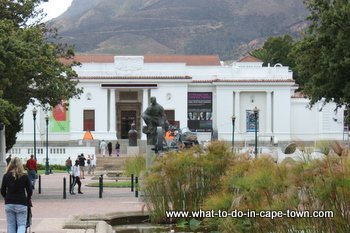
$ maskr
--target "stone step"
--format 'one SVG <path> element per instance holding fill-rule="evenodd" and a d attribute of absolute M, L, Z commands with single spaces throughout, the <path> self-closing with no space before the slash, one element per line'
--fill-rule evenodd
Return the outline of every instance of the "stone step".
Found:
<path fill-rule="evenodd" d="M 125 162 L 127 158 L 125 157 L 112 157 L 106 156 L 108 157 L 103 157 L 97 156 L 96 169 L 96 171 L 116 170 L 124 170 L 125 168 Z"/>

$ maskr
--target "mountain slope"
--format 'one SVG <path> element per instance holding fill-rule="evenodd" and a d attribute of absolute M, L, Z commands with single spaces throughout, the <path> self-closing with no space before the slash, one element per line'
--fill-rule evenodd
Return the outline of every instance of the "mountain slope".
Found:
<path fill-rule="evenodd" d="M 57 27 L 61 36 L 69 43 L 75 45 L 78 52 L 125 54 L 170 53 L 203 54 L 219 54 L 222 59 L 228 59 L 241 54 L 255 46 L 259 45 L 268 36 L 290 33 L 296 33 L 294 29 L 301 25 L 306 15 L 302 0 L 172 0 L 73 0 L 71 7 L 62 15 L 52 21 L 53 26 Z"/>

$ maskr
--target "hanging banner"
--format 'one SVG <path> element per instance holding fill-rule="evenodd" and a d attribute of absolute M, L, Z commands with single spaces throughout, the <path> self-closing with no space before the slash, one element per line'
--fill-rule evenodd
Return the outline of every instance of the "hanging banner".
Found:
<path fill-rule="evenodd" d="M 259 132 L 259 111 L 257 114 L 257 119 L 255 119 L 255 115 L 253 110 L 246 110 L 246 131 L 249 132 L 255 132 L 255 127 Z"/>
<path fill-rule="evenodd" d="M 69 117 L 69 112 L 66 104 L 66 100 L 62 100 L 60 104 L 56 105 L 52 110 L 52 114 L 50 118 L 50 132 L 70 132 Z"/>
<path fill-rule="evenodd" d="M 212 93 L 210 92 L 189 92 L 188 95 L 188 127 L 191 131 L 208 132 L 212 131 Z"/>

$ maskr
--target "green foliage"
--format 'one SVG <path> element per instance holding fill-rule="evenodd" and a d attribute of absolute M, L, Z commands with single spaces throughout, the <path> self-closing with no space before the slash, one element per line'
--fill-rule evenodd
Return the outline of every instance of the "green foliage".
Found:
<path fill-rule="evenodd" d="M 6 126 L 6 133 L 7 149 L 11 148 L 15 141 L 17 132 L 21 131 L 21 119 L 25 110 L 30 103 L 34 104 L 35 100 L 46 109 L 59 103 L 64 98 L 68 99 L 79 96 L 82 90 L 76 88 L 77 81 L 73 80 L 77 75 L 72 69 L 71 65 L 65 65 L 59 60 L 62 58 L 67 58 L 73 55 L 72 48 L 53 43 L 55 36 L 55 31 L 47 29 L 45 25 L 37 22 L 28 25 L 28 20 L 41 14 L 35 8 L 41 1 L 37 0 L 27 1 L 10 1 L 0 0 L 0 9 L 0 108 L 4 108 L 6 112 L 0 110 L 0 120 L 4 122 Z"/>
<path fill-rule="evenodd" d="M 233 166 L 229 167 L 228 171 L 222 180 L 224 184 L 221 190 L 207 199 L 205 203 L 206 209 L 221 209 L 231 211 L 238 210 L 245 211 L 252 210 L 256 211 L 263 210 L 279 210 L 283 211 L 290 210 L 308 211 L 331 210 L 334 214 L 334 218 L 289 218 L 285 217 L 272 219 L 259 217 L 255 218 L 231 218 L 207 219 L 206 221 L 217 227 L 220 232 L 290 232 L 292 228 L 294 231 L 315 232 L 348 232 L 350 229 L 349 219 L 350 220 L 349 210 L 350 202 L 350 187 L 349 183 L 350 171 L 349 167 L 350 161 L 347 157 L 341 157 L 330 154 L 325 160 L 313 160 L 306 163 L 292 161 L 277 164 L 268 158 L 257 159 L 250 161 L 236 160 Z M 230 201 L 221 201 L 220 196 L 224 199 L 230 199 Z"/>
<path fill-rule="evenodd" d="M 53 164 L 49 166 L 51 167 L 50 168 L 53 170 L 59 170 L 64 171 L 66 170 L 66 166 L 64 165 Z M 45 170 L 46 166 L 45 168 L 45 164 L 37 164 L 38 168 L 38 170 Z"/>
<path fill-rule="evenodd" d="M 145 176 L 142 183 L 142 189 L 145 194 L 145 200 L 149 208 L 152 209 L 152 220 L 158 222 L 164 222 L 175 221 L 165 218 L 165 210 L 199 210 L 203 205 L 203 199 L 220 188 L 220 183 L 218 181 L 230 164 L 231 155 L 227 147 L 221 141 L 210 145 L 206 152 L 201 152 L 196 149 L 186 150 L 178 152 L 171 152 L 162 157 L 158 158 L 154 165 Z"/>
<path fill-rule="evenodd" d="M 285 36 L 275 37 L 269 37 L 264 44 L 262 48 L 254 50 L 255 51 L 250 52 L 251 55 L 260 59 L 263 61 L 265 66 L 266 66 L 269 62 L 271 66 L 273 66 L 278 63 L 280 63 L 286 66 L 293 67 L 294 67 L 294 60 L 290 58 L 289 54 L 293 48 L 294 42 L 293 38 L 289 35 L 283 35 Z"/>
<path fill-rule="evenodd" d="M 140 177 L 142 170 L 143 172 L 146 168 L 146 161 L 144 156 L 139 155 L 139 156 L 134 157 L 132 158 L 128 158 L 125 162 L 125 175 L 127 176 L 131 176 L 131 174 L 133 174 L 138 177 Z"/>
<path fill-rule="evenodd" d="M 299 82 L 304 90 L 311 98 L 311 105 L 324 98 L 324 102 L 334 101 L 340 106 L 344 104 L 349 105 L 350 101 L 350 82 L 349 78 L 350 60 L 350 2 L 342 0 L 327 1 L 321 0 L 314 0 L 312 1 L 305 1 L 306 5 L 310 12 L 309 20 L 311 24 L 303 39 L 297 43 L 293 51 L 296 65 L 296 69 L 301 77 Z"/>
<path fill-rule="evenodd" d="M 119 188 L 127 188 L 131 187 L 131 181 L 103 181 L 103 187 L 110 187 L 114 188 L 112 187 Z M 92 187 L 99 187 L 99 182 L 94 182 L 87 184 L 87 186 Z"/>

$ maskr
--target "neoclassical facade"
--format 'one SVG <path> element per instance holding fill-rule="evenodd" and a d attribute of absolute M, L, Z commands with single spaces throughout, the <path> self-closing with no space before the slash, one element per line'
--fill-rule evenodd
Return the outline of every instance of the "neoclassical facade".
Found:
<path fill-rule="evenodd" d="M 131 123 L 135 123 L 140 140 L 146 140 L 146 136 L 140 132 L 143 125 L 141 114 L 147 107 L 151 96 L 156 96 L 157 102 L 164 106 L 169 122 L 181 128 L 187 127 L 196 132 L 200 141 L 210 140 L 213 135 L 221 140 L 232 141 L 233 123 L 231 116 L 235 116 L 235 140 L 244 143 L 254 141 L 255 127 L 257 127 L 259 141 L 307 141 L 337 139 L 341 140 L 348 137 L 343 126 L 344 110 L 340 109 L 336 114 L 334 104 L 326 104 L 321 112 L 322 103 L 311 109 L 307 108 L 308 99 L 294 94 L 297 87 L 291 70 L 287 67 L 278 64 L 274 66 L 263 66 L 261 61 L 251 56 L 247 56 L 238 61 L 231 64 L 225 64 L 219 60 L 218 56 L 176 55 L 115 56 L 110 55 L 76 55 L 75 60 L 80 62 L 81 66 L 75 68 L 78 75 L 79 87 L 83 88 L 84 92 L 79 99 L 63 100 L 61 106 L 56 106 L 52 112 L 46 113 L 39 109 L 36 123 L 38 140 L 44 140 L 45 128 L 45 115 L 49 114 L 49 126 L 50 140 L 60 142 L 81 140 L 85 132 L 90 130 L 95 139 L 113 140 L 126 139 Z M 23 131 L 18 134 L 18 142 L 32 141 L 34 127 L 32 112 L 33 106 L 28 106 L 23 121 Z M 254 110 L 258 108 L 256 124 Z M 69 101 L 69 106 L 66 111 L 65 105 Z"/>

